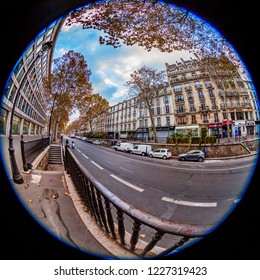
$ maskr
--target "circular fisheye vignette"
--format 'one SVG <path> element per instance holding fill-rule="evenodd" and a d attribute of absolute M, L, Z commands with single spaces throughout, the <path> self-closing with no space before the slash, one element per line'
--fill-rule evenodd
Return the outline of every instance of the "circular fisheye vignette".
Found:
<path fill-rule="evenodd" d="M 244 188 L 241 192 L 242 196 L 244 192 L 246 190 L 247 186 L 249 183 L 251 179 L 249 179 L 249 176 L 251 178 L 249 175 L 248 180 L 248 182 L 246 183 Z M 40 39 L 39 38 L 41 34 L 41 33 L 37 36 L 38 40 L 42 40 Z M 233 207 L 232 210 L 230 207 L 230 211 L 233 211 Z M 227 215 L 230 215 L 228 213 L 230 212 L 227 212 Z M 251 173 L 252 175 L 253 171 L 253 169 Z M 215 32 L 217 33 L 216 29 Z M 16 67 L 19 63 L 15 66 Z M 212 27 L 211 27 L 212 29 L 214 28 Z M 242 197 L 241 195 L 240 199 Z M 26 206 L 25 203 L 24 205 Z M 220 221 L 219 224 L 221 223 Z M 193 14 L 192 16 L 194 16 Z"/>

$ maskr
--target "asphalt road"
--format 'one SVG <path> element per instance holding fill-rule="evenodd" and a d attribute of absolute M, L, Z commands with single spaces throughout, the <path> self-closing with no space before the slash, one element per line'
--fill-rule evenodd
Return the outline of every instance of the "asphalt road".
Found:
<path fill-rule="evenodd" d="M 112 147 L 109 148 L 88 143 L 75 139 L 76 149 L 72 150 L 77 159 L 81 162 L 94 177 L 118 197 L 139 209 L 160 218 L 183 223 L 194 224 L 215 224 L 221 221 L 235 207 L 242 197 L 248 185 L 256 163 L 256 157 L 239 158 L 231 160 L 206 160 L 202 163 L 196 162 L 180 162 L 175 159 L 171 159 L 165 160 L 152 158 L 116 151 Z"/>

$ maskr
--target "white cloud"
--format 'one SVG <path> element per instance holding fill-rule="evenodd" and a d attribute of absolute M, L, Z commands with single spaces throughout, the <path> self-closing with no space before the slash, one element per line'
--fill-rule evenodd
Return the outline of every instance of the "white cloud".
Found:
<path fill-rule="evenodd" d="M 54 57 L 61 56 L 68 50 L 73 50 L 83 54 L 88 65 L 92 72 L 91 79 L 92 85 L 93 83 L 94 92 L 99 93 L 105 97 L 110 103 L 119 102 L 126 98 L 127 90 L 124 85 L 130 78 L 130 74 L 144 65 L 160 70 L 165 70 L 165 64 L 166 62 L 170 64 L 180 61 L 180 58 L 190 58 L 191 54 L 182 52 L 162 53 L 156 49 L 148 52 L 141 47 L 135 46 L 127 47 L 126 45 L 116 49 L 110 46 L 100 45 L 98 39 L 102 32 L 89 29 L 84 31 L 81 26 L 77 26 L 73 25 L 72 27 L 63 27 L 57 42 Z"/>

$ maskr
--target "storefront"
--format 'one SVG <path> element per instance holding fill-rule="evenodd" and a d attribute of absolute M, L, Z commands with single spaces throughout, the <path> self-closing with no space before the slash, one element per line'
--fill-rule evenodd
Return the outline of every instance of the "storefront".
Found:
<path fill-rule="evenodd" d="M 247 121 L 245 122 L 246 126 L 247 135 L 255 135 L 256 133 L 255 124 L 256 126 L 255 121 Z"/>
<path fill-rule="evenodd" d="M 197 125 L 195 126 L 179 126 L 181 127 L 176 126 L 175 129 L 175 133 L 178 135 L 186 135 L 190 133 L 193 137 L 197 137 L 201 136 L 199 134 L 199 126 Z"/>
<path fill-rule="evenodd" d="M 234 121 L 232 125 L 232 135 L 235 136 L 245 136 L 247 135 L 246 122 L 247 121 L 241 120 L 237 121 Z"/>
<path fill-rule="evenodd" d="M 209 124 L 209 136 L 215 136 L 219 138 L 222 138 L 223 133 L 222 128 L 222 123 L 211 123 L 213 124 Z"/>
<path fill-rule="evenodd" d="M 223 119 L 222 126 L 222 136 L 223 138 L 228 137 L 228 130 L 230 134 L 230 137 L 232 137 L 232 132 L 233 134 L 232 130 L 233 120 L 228 120 L 230 121 L 224 120 Z"/>

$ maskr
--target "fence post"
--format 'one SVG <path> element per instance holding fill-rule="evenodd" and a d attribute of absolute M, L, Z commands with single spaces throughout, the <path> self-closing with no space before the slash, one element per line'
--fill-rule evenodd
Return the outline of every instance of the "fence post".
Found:
<path fill-rule="evenodd" d="M 22 157 L 23 167 L 24 171 L 28 171 L 28 168 L 25 155 L 25 149 L 24 144 L 23 135 L 21 135 L 21 139 L 20 141 L 21 147 L 21 151 Z"/>

